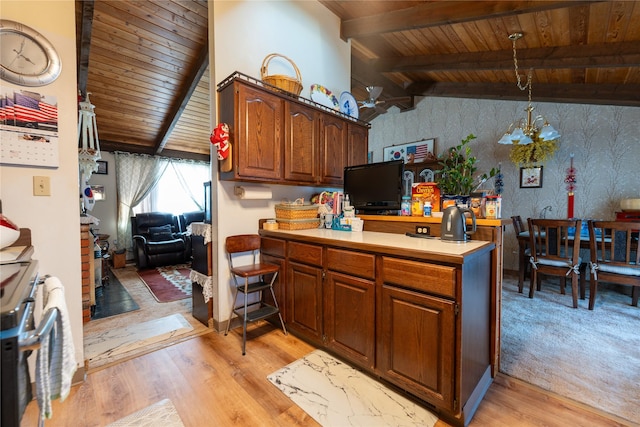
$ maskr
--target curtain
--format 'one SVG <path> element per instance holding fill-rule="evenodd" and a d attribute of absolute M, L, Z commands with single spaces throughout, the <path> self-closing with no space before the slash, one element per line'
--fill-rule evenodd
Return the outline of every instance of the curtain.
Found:
<path fill-rule="evenodd" d="M 169 159 L 161 157 L 115 152 L 115 158 L 117 189 L 117 239 L 119 248 L 126 248 L 127 252 L 131 252 L 133 248 L 130 221 L 132 214 L 132 208 L 145 198 L 157 183 L 169 164 Z"/>
<path fill-rule="evenodd" d="M 171 164 L 175 171 L 182 188 L 185 192 L 198 207 L 200 210 L 204 210 L 204 201 L 202 197 L 203 190 L 201 186 L 197 187 L 195 194 L 194 192 L 195 188 L 187 183 L 192 182 L 203 182 L 203 176 L 206 177 L 210 176 L 210 164 L 207 162 L 187 160 L 177 159 L 171 159 Z"/>

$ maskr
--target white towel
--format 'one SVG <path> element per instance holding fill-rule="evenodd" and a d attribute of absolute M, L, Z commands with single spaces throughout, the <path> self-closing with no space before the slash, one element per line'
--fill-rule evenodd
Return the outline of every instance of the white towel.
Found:
<path fill-rule="evenodd" d="M 51 399 L 60 398 L 62 402 L 69 394 L 73 376 L 77 368 L 75 357 L 75 351 L 68 312 L 65 299 L 63 286 L 58 278 L 51 277 L 45 280 L 44 289 L 44 313 L 53 308 L 58 310 L 58 314 L 50 334 L 41 338 L 41 343 L 36 362 L 36 385 L 37 397 L 42 419 L 52 418 Z"/>

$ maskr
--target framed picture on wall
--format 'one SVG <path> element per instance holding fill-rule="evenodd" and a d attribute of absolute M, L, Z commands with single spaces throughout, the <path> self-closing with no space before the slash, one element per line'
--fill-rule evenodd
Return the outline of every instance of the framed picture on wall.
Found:
<path fill-rule="evenodd" d="M 387 161 L 403 159 L 405 163 L 417 163 L 430 160 L 436 160 L 435 149 L 435 139 L 431 138 L 404 144 L 385 147 L 383 153 L 383 160 Z"/>
<path fill-rule="evenodd" d="M 520 188 L 541 188 L 543 179 L 543 166 L 538 166 L 534 167 L 520 167 Z"/>
<path fill-rule="evenodd" d="M 93 195 L 95 201 L 104 200 L 106 199 L 106 195 L 105 193 L 104 186 L 102 185 L 90 185 Z"/>
<path fill-rule="evenodd" d="M 108 162 L 106 161 L 98 160 L 97 163 L 98 164 L 98 168 L 96 172 L 94 173 L 99 174 L 104 174 L 104 175 L 108 174 Z"/>

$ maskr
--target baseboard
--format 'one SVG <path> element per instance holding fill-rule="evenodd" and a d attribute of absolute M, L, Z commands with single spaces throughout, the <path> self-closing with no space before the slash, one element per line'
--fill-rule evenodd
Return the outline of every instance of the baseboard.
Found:
<path fill-rule="evenodd" d="M 79 366 L 73 376 L 71 385 L 72 387 L 79 384 L 83 383 L 86 379 L 87 371 L 85 366 Z M 36 400 L 37 393 L 36 384 L 35 382 L 32 382 L 31 385 L 33 400 Z"/>

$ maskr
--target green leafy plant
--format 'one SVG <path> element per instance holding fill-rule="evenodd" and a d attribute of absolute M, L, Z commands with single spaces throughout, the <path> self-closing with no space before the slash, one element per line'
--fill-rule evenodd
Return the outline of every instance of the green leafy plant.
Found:
<path fill-rule="evenodd" d="M 533 143 L 525 145 L 515 145 L 510 152 L 510 159 L 517 165 L 525 167 L 531 167 L 537 164 L 542 164 L 548 159 L 552 158 L 558 147 L 557 140 L 546 141 L 536 138 Z"/>
<path fill-rule="evenodd" d="M 476 166 L 477 158 L 471 154 L 471 147 L 468 145 L 471 140 L 476 139 L 475 135 L 469 134 L 460 144 L 445 151 L 439 159 L 439 163 L 442 167 L 436 180 L 442 195 L 468 195 L 488 179 L 494 176 L 498 172 L 496 168 L 492 168 L 488 175 L 484 174 L 474 179 L 474 174 L 478 168 Z"/>

